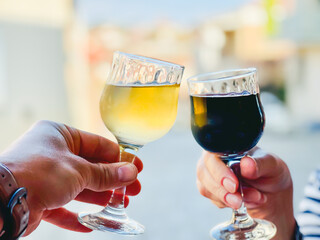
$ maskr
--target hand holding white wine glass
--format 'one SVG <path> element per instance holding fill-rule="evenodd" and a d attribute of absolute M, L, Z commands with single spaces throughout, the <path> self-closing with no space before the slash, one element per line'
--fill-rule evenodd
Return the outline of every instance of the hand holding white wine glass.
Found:
<path fill-rule="evenodd" d="M 105 125 L 115 136 L 120 146 L 120 162 L 125 152 L 137 151 L 147 143 L 158 139 L 164 135 L 170 130 L 176 119 L 179 88 L 184 69 L 183 66 L 151 58 L 119 52 L 115 51 L 111 70 L 108 76 L 107 82 L 103 91 L 100 102 L 100 113 Z M 126 235 L 136 235 L 144 232 L 144 228 L 142 225 L 128 217 L 124 210 L 124 203 L 125 187 L 114 190 L 113 196 L 108 204 L 101 212 L 95 213 L 80 213 L 78 218 L 81 223 L 87 227 L 95 230 L 108 231 Z"/>

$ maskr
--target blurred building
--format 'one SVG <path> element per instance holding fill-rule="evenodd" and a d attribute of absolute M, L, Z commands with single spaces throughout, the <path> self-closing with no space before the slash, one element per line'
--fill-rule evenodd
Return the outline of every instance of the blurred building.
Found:
<path fill-rule="evenodd" d="M 319 68 L 320 59 L 320 1 L 316 0 L 296 0 L 296 9 L 292 15 L 284 22 L 283 36 L 295 42 L 297 50 L 292 58 L 288 61 L 286 82 L 287 98 L 288 105 L 295 118 L 304 123 L 311 124 L 320 124 L 320 107 L 316 104 L 320 102 L 319 92 L 320 86 L 319 75 L 320 77 L 320 66 Z"/>
<path fill-rule="evenodd" d="M 292 0 L 266 0 L 247 2 L 243 6 L 205 18 L 195 25 L 183 26 L 163 18 L 152 24 L 122 25 L 109 22 L 93 25 L 89 25 L 77 15 L 75 1 L 69 0 L 26 0 L 22 2 L 15 0 L 2 0 L 0 4 L 0 120 L 1 126 L 15 125 L 15 130 L 4 129 L 5 135 L 9 135 L 0 146 L 12 140 L 36 120 L 45 118 L 70 123 L 79 128 L 98 133 L 107 133 L 99 115 L 99 100 L 112 60 L 112 55 L 115 50 L 144 55 L 175 62 L 185 66 L 184 79 L 198 73 L 241 67 L 255 66 L 259 69 L 260 84 L 263 90 L 271 92 L 288 105 L 295 118 L 319 121 L 320 110 L 312 109 L 312 103 L 316 101 L 319 83 L 316 79 L 319 72 L 317 62 L 320 53 L 319 40 L 319 0 L 298 1 L 295 8 Z M 186 81 L 182 82 L 181 91 L 180 116 L 177 123 L 183 123 L 189 120 L 184 116 L 189 115 L 188 96 Z M 286 109 L 268 114 L 268 126 L 272 125 L 272 118 L 277 115 L 277 121 L 283 125 L 287 118 L 278 115 L 288 115 Z M 280 23 L 286 19 L 287 23 L 282 30 Z M 275 101 L 279 105 L 282 101 Z"/>
<path fill-rule="evenodd" d="M 64 68 L 65 59 L 64 42 L 64 33 L 66 24 L 70 16 L 70 12 L 71 8 L 70 1 L 60 0 L 43 1 L 39 0 L 28 0 L 24 1 L 12 0 L 1 0 L 0 5 L 0 114 L 1 135 L 6 137 L 0 138 L 0 147 L 1 149 L 23 132 L 33 123 L 37 120 L 42 119 L 48 119 L 66 122 L 70 121 L 70 117 L 68 105 L 68 100 Z"/>

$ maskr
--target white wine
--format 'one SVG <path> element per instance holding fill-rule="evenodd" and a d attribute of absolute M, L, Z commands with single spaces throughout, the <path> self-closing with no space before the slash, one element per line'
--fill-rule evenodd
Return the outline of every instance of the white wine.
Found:
<path fill-rule="evenodd" d="M 142 146 L 147 143 L 155 140 L 161 137 L 167 133 L 175 122 L 177 112 L 177 108 L 179 89 L 179 84 L 171 85 L 147 85 L 143 86 L 127 85 L 113 85 L 107 84 L 104 89 L 100 102 L 100 112 L 105 125 L 115 136 L 120 143 L 130 144 Z"/>

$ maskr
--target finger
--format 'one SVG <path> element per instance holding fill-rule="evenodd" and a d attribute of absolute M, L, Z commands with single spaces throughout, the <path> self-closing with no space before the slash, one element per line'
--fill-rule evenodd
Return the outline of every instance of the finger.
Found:
<path fill-rule="evenodd" d="M 122 152 L 121 155 L 121 162 L 125 162 L 132 163 L 137 167 L 139 173 L 140 172 L 141 172 L 143 168 L 143 164 L 140 158 L 135 155 L 132 154 L 127 152 Z"/>
<path fill-rule="evenodd" d="M 106 206 L 108 203 L 111 197 L 113 192 L 111 191 L 97 192 L 89 190 L 90 189 L 85 189 L 74 199 L 77 201 L 84 202 L 86 203 L 93 204 L 101 206 Z M 125 207 L 128 205 L 129 201 L 129 200 L 128 196 L 125 196 L 124 203 Z"/>
<path fill-rule="evenodd" d="M 140 158 L 136 156 L 134 159 L 133 163 L 137 168 L 139 174 L 143 169 L 143 163 Z"/>
<path fill-rule="evenodd" d="M 247 202 L 244 203 L 245 207 L 249 210 L 251 210 L 255 209 L 256 211 L 260 211 L 258 210 L 261 206 L 261 204 L 253 203 L 245 203 Z"/>
<path fill-rule="evenodd" d="M 129 163 L 118 162 L 118 163 L 103 164 L 103 163 L 94 164 L 90 164 L 90 171 L 86 173 L 85 181 L 85 188 L 95 191 L 104 191 L 112 189 L 120 188 L 121 187 L 126 186 L 132 183 L 136 180 L 138 172 L 137 168 L 133 164 Z"/>
<path fill-rule="evenodd" d="M 119 145 L 107 139 L 97 135 L 66 126 L 72 137 L 73 141 L 73 152 L 77 155 L 88 160 L 93 163 L 103 162 L 107 162 L 111 163 L 119 161 Z M 143 168 L 143 164 L 140 158 L 129 153 L 123 152 L 121 157 L 121 161 L 131 162 L 134 157 L 133 163 L 137 166 L 138 172 L 141 172 Z"/>
<path fill-rule="evenodd" d="M 119 161 L 119 145 L 101 136 L 90 133 L 73 128 L 65 125 L 71 135 L 73 144 L 69 144 L 70 149 L 73 153 L 93 162 L 110 162 L 110 163 Z"/>
<path fill-rule="evenodd" d="M 270 154 L 268 154 L 261 150 L 262 149 L 258 149 L 250 156 L 246 156 L 242 159 L 240 163 L 242 176 L 248 179 L 257 179 L 263 177 L 273 177 L 278 175 L 281 170 L 282 166 L 278 165 L 280 163 L 278 158 Z"/>
<path fill-rule="evenodd" d="M 210 153 L 205 151 L 201 158 L 200 162 L 203 162 L 206 168 L 207 169 L 214 180 L 219 183 L 228 191 L 232 193 L 234 193 L 237 191 L 239 182 L 237 178 L 230 168 L 227 167 L 216 154 Z"/>
<path fill-rule="evenodd" d="M 197 186 L 199 191 L 201 195 L 211 200 L 211 202 L 215 205 L 220 208 L 224 208 L 227 207 L 226 203 L 219 198 L 206 188 L 205 188 L 199 180 L 197 180 Z M 225 194 L 227 193 L 226 191 Z"/>
<path fill-rule="evenodd" d="M 106 206 L 112 194 L 112 191 L 97 192 L 87 189 L 86 189 L 79 193 L 75 199 L 76 200 L 82 202 L 99 205 L 102 206 Z"/>
<path fill-rule="evenodd" d="M 246 203 L 253 203 L 257 205 L 259 205 L 265 203 L 267 200 L 267 196 L 263 193 L 254 188 L 248 187 L 243 187 L 243 201 Z"/>
<path fill-rule="evenodd" d="M 235 193 L 227 193 L 224 198 L 224 203 L 225 201 L 226 205 L 234 209 L 239 209 L 241 207 L 242 201 L 243 201 L 239 192 Z"/>
<path fill-rule="evenodd" d="M 259 191 L 266 193 L 270 192 L 281 191 L 286 188 L 292 184 L 292 182 L 289 170 L 286 164 L 279 158 L 277 156 L 265 153 L 262 149 L 256 148 L 252 155 L 253 156 L 245 156 L 241 161 L 241 172 L 245 182 L 252 187 L 259 189 Z"/>
<path fill-rule="evenodd" d="M 137 180 L 135 181 L 131 184 L 126 187 L 126 194 L 130 196 L 134 196 L 140 193 L 141 189 L 141 185 L 139 181 L 140 180 Z"/>
<path fill-rule="evenodd" d="M 206 168 L 201 169 L 203 165 L 199 164 L 201 165 L 198 168 L 198 187 L 200 191 L 200 193 L 206 197 L 210 198 L 214 204 L 221 208 L 225 206 L 225 205 L 231 207 L 235 209 L 240 207 L 242 201 L 241 197 L 239 193 L 231 194 L 222 186 L 214 180 Z"/>
<path fill-rule="evenodd" d="M 64 208 L 60 208 L 52 210 L 48 210 L 45 212 L 43 220 L 44 220 L 61 228 L 62 228 L 73 231 L 82 232 L 91 232 L 92 230 L 86 227 L 79 223 L 77 214 L 68 210 Z"/>
<path fill-rule="evenodd" d="M 224 191 L 226 191 L 223 186 L 213 178 L 206 166 L 205 167 L 204 161 L 199 160 L 201 161 L 198 162 L 197 171 L 197 179 L 206 190 L 212 193 L 212 195 L 216 196 L 217 194 L 217 189 L 222 188 L 220 189 L 224 189 Z M 224 197 L 219 198 L 222 200 L 223 198 Z"/>
<path fill-rule="evenodd" d="M 234 193 L 236 194 L 229 193 L 222 187 L 214 189 L 212 190 L 214 191 L 210 191 L 205 187 L 204 187 L 200 181 L 197 181 L 197 185 L 199 190 L 202 195 L 210 199 L 213 204 L 220 208 L 229 207 L 236 209 L 240 208 L 242 201 L 242 199 L 240 193 Z"/>
<path fill-rule="evenodd" d="M 267 195 L 261 192 L 254 188 L 250 188 L 252 189 L 244 189 L 244 203 L 247 209 L 251 209 L 250 210 L 254 209 L 257 211 L 261 211 L 258 209 L 261 209 L 262 205 L 267 202 Z"/>

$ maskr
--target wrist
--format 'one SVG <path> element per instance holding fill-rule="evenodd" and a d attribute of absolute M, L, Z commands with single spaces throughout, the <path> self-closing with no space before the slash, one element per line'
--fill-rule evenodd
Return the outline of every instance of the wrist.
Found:
<path fill-rule="evenodd" d="M 13 175 L 10 170 L 6 166 L 1 163 L 0 166 L 0 202 L 3 224 L 1 234 L 6 239 L 18 239 L 25 231 L 28 225 L 29 213 L 28 207 L 26 201 L 26 188 L 19 188 L 17 183 Z"/>
<path fill-rule="evenodd" d="M 277 226 L 278 232 L 275 239 L 284 240 L 289 240 L 293 239 L 296 223 L 294 216 L 293 208 L 292 195 L 292 189 L 287 189 L 280 194 L 280 196 L 276 197 L 274 195 L 275 200 L 271 202 L 271 206 L 275 206 L 272 214 L 273 216 L 273 220 Z"/>
<path fill-rule="evenodd" d="M 268 199 L 266 203 L 254 209 L 250 209 L 249 213 L 251 217 L 265 219 L 270 221 L 276 225 L 277 231 L 276 235 L 272 240 L 290 240 L 294 239 L 294 233 L 296 224 L 293 211 L 292 194 L 292 189 L 291 188 L 284 190 L 280 193 L 274 194 L 268 194 Z"/>
<path fill-rule="evenodd" d="M 293 240 L 302 240 L 303 238 L 303 236 L 301 232 L 300 231 L 299 226 L 296 221 L 295 226 L 294 235 L 292 239 Z"/>

